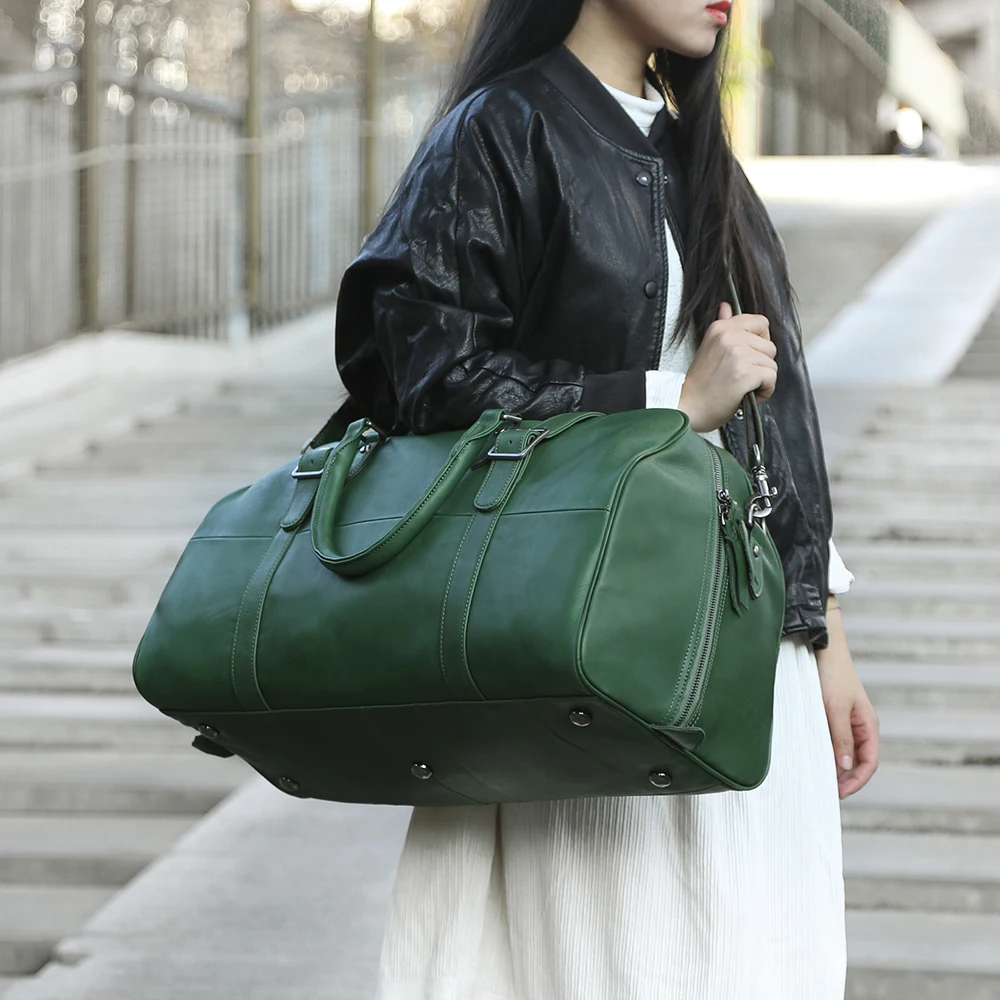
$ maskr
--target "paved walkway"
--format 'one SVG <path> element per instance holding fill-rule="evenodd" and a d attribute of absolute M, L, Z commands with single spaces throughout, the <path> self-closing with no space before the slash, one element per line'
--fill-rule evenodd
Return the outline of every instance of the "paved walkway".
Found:
<path fill-rule="evenodd" d="M 229 486 L 248 481 L 286 457 L 331 408 L 332 371 L 311 363 L 328 345 L 318 330 L 311 351 L 282 351 L 280 363 L 244 373 L 222 388 L 214 381 L 133 378 L 90 388 L 59 417 L 46 410 L 48 433 L 23 444 L 36 419 L 0 419 L 0 446 L 29 458 L 0 481 L 0 851 L 0 977 L 22 977 L 3 1000 L 168 1000 L 231 996 L 246 1000 L 365 1000 L 370 993 L 384 908 L 408 811 L 293 800 L 256 778 L 194 823 L 249 772 L 239 761 L 217 761 L 190 751 L 182 729 L 149 712 L 132 691 L 127 664 L 158 588 L 204 509 Z M 835 480 L 838 544 L 859 580 L 844 606 L 858 664 L 882 713 L 886 761 L 867 790 L 848 802 L 843 813 L 851 924 L 851 1000 L 1000 999 L 1000 639 L 992 591 L 1000 589 L 1000 447 L 990 427 L 1000 415 L 994 383 L 965 377 L 926 390 L 867 387 L 861 397 L 829 396 L 828 420 L 854 429 L 838 437 Z M 36 458 L 47 437 L 87 410 L 105 443 L 51 462 Z M 824 213 L 789 200 L 774 209 L 786 235 L 808 215 L 815 232 Z M 823 309 L 860 297 L 867 275 L 849 267 Z M 893 256 L 889 238 L 867 252 L 872 274 Z M 918 206 L 899 231 L 915 230 L 939 206 Z M 119 419 L 125 404 L 147 415 L 137 424 Z M 115 890 L 172 843 L 171 850 L 136 876 L 122 893 Z M 59 939 L 55 961 L 32 977 Z M 858 413 L 853 425 L 836 414 Z"/>

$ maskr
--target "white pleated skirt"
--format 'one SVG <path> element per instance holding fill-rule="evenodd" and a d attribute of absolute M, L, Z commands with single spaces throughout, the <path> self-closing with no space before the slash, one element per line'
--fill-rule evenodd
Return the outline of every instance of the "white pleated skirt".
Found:
<path fill-rule="evenodd" d="M 843 1000 L 845 985 L 846 951 L 840 810 L 835 765 L 813 651 L 804 640 L 795 636 L 782 640 L 777 667 L 771 768 L 762 786 L 752 791 L 690 796 L 599 798 L 535 803 L 415 809 L 400 860 L 383 944 L 377 1000 Z"/>

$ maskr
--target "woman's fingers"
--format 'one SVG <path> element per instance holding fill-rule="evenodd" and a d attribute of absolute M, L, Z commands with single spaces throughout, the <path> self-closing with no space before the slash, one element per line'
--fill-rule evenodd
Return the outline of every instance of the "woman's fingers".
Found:
<path fill-rule="evenodd" d="M 838 774 L 851 771 L 855 763 L 855 741 L 851 718 L 853 706 L 851 702 L 842 698 L 828 700 L 825 704 L 828 722 Z"/>
<path fill-rule="evenodd" d="M 865 700 L 854 703 L 851 719 L 854 744 L 854 766 L 848 771 L 841 774 L 839 778 L 840 797 L 844 798 L 855 793 L 866 785 L 877 769 L 880 751 L 880 740 L 877 714 L 869 702 Z"/>
<path fill-rule="evenodd" d="M 750 385 L 746 391 L 756 390 L 758 402 L 770 397 L 775 392 L 777 375 L 777 367 L 767 368 L 763 364 L 754 366 L 754 380 L 756 384 Z"/>

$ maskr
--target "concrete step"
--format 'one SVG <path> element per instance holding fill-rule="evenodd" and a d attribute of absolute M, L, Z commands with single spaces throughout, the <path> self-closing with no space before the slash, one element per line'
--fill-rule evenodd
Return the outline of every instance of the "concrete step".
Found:
<path fill-rule="evenodd" d="M 931 487 L 919 489 L 909 486 L 905 489 L 889 489 L 869 484 L 841 484 L 831 492 L 838 523 L 840 517 L 857 514 L 920 520 L 941 517 L 941 488 Z M 1000 516 L 1000 497 L 994 488 L 980 490 L 970 489 L 950 498 L 948 504 L 948 516 L 956 515 L 968 520 L 977 517 L 993 520 Z"/>
<path fill-rule="evenodd" d="M 913 833 L 935 833 L 1000 836 L 1000 767 L 958 767 L 887 763 L 881 765 L 867 786 L 843 802 L 842 813 L 845 830 L 886 831 Z"/>
<path fill-rule="evenodd" d="M 68 886 L 63 887 L 0 885 L 0 975 L 32 975 L 44 965 L 61 939 L 76 930 L 116 892 L 112 887 Z"/>
<path fill-rule="evenodd" d="M 22 814 L 0 816 L 0 884 L 121 886 L 168 849 L 199 817 L 193 816 L 87 815 Z"/>
<path fill-rule="evenodd" d="M 175 529 L 182 533 L 192 534 L 217 498 L 189 500 L 169 494 L 157 497 L 151 496 L 146 504 L 93 504 L 75 507 L 64 499 L 40 497 L 15 501 L 7 500 L 0 509 L 0 527 L 19 525 L 25 531 L 46 531 L 52 528 L 135 529 Z"/>
<path fill-rule="evenodd" d="M 143 605 L 151 609 L 166 583 L 172 567 L 162 566 L 145 571 L 136 570 L 123 573 L 114 565 L 86 566 L 81 564 L 65 565 L 61 573 L 47 564 L 37 569 L 25 564 L 15 571 L 11 566 L 0 567 L 0 608 L 26 604 L 62 607 L 105 609 L 130 604 Z"/>
<path fill-rule="evenodd" d="M 222 759 L 205 755 L 187 746 L 179 751 L 116 750 L 63 752 L 51 750 L 5 750 L 0 756 L 0 816 L 28 813 L 62 814 L 133 813 L 182 816 L 199 815 L 209 810 L 252 775 L 252 770 L 239 758 Z"/>
<path fill-rule="evenodd" d="M 837 514 L 837 537 L 846 541 L 861 541 L 872 542 L 897 541 L 920 545 L 927 543 L 995 547 L 1000 544 L 1000 516 L 984 514 L 978 516 L 961 512 L 935 516 L 908 516 L 904 513 L 864 514 L 847 510 Z M 1000 490 L 1000 478 L 996 487 Z"/>
<path fill-rule="evenodd" d="M 87 693 L 135 693 L 131 670 L 135 645 L 130 643 L 104 647 L 95 644 L 77 645 L 48 643 L 28 646 L 0 646 L 0 692 L 44 692 L 64 694 Z"/>
<path fill-rule="evenodd" d="M 205 390 L 196 380 L 150 380 L 138 385 L 123 379 L 108 379 L 83 385 L 64 394 L 58 399 L 4 413 L 0 434 L 0 481 L 29 473 L 42 461 L 70 457 L 83 451 L 96 441 L 112 439 L 129 433 L 144 422 L 168 418 Z"/>
<path fill-rule="evenodd" d="M 855 665 L 869 695 L 877 708 L 923 708 L 964 709 L 1000 712 L 1000 657 L 992 664 L 943 664 L 915 663 L 908 660 L 884 661 L 855 660 Z"/>
<path fill-rule="evenodd" d="M 962 470 L 967 469 L 971 471 L 995 467 L 998 446 L 984 446 L 963 436 L 947 449 L 933 450 L 919 440 L 903 440 L 893 435 L 877 436 L 865 435 L 846 453 L 840 467 L 849 477 L 853 464 L 881 463 L 884 467 L 916 470 L 932 468 L 936 473 L 945 470 L 961 475 Z M 122 439 L 115 444 L 126 444 L 128 439 Z"/>
<path fill-rule="evenodd" d="M 114 475 L 98 478 L 56 472 L 11 480 L 0 484 L 0 505 L 5 506 L 10 502 L 29 501 L 41 498 L 52 498 L 74 506 L 144 504 L 155 498 L 166 496 L 209 502 L 243 486 L 251 481 L 243 470 L 217 475 L 178 474 L 173 476 L 148 474 L 140 478 L 130 474 Z M 252 455 L 248 455 L 247 470 L 253 469 Z"/>
<path fill-rule="evenodd" d="M 181 749 L 192 741 L 194 731 L 164 716 L 135 693 L 128 695 L 82 695 L 7 693 L 0 702 L 0 748 L 110 749 L 114 748 L 151 749 Z"/>
<path fill-rule="evenodd" d="M 851 455 L 839 460 L 837 468 L 831 478 L 832 489 L 839 489 L 846 484 L 888 491 L 896 490 L 902 493 L 911 489 L 921 490 L 931 488 L 940 490 L 942 496 L 965 496 L 995 490 L 1000 479 L 996 466 L 988 464 L 964 466 L 959 463 L 944 467 L 937 464 L 912 466 L 903 462 L 888 464 L 873 456 Z"/>
<path fill-rule="evenodd" d="M 0 976 L 0 997 L 4 997 L 15 984 L 22 982 L 25 977 L 16 977 Z"/>
<path fill-rule="evenodd" d="M 863 615 L 844 607 L 844 621 L 853 654 L 860 659 L 911 660 L 916 662 L 995 663 L 1000 639 L 1000 622 L 894 618 Z"/>
<path fill-rule="evenodd" d="M 1000 914 L 1000 837 L 846 831 L 844 835 L 844 862 L 848 906 L 857 909 L 888 909 Z"/>
<path fill-rule="evenodd" d="M 159 449 L 181 447 L 197 452 L 207 447 L 213 451 L 226 446 L 245 452 L 260 452 L 279 449 L 289 449 L 297 455 L 303 443 L 319 429 L 317 424 L 299 414 L 273 416 L 265 420 L 252 421 L 236 417 L 207 420 L 199 408 L 188 414 L 143 426 L 127 439 L 114 442 L 107 450 L 116 450 L 121 445 L 128 444 L 145 445 Z M 206 428 L 210 428 L 210 435 L 206 436 Z"/>
<path fill-rule="evenodd" d="M 864 615 L 897 618 L 935 618 L 957 620 L 995 620 L 1000 602 L 1000 583 L 969 583 L 961 581 L 940 580 L 925 579 L 882 581 L 856 580 L 850 591 L 840 598 L 846 611 L 856 610 Z"/>
<path fill-rule="evenodd" d="M 838 550 L 848 566 L 856 575 L 859 583 L 925 581 L 976 584 L 985 583 L 1000 584 L 1000 546 L 967 546 L 923 543 L 918 545 L 893 541 L 846 540 L 839 538 L 839 519 L 835 531 Z"/>
<path fill-rule="evenodd" d="M 974 444 L 988 449 L 996 446 L 996 436 L 990 432 L 994 424 L 985 422 L 980 414 L 973 422 L 965 423 L 951 416 L 947 419 L 938 421 L 919 421 L 881 418 L 867 428 L 863 436 L 858 439 L 858 446 L 866 446 L 889 442 L 897 442 L 908 447 L 921 445 L 937 448 L 944 446 Z M 1000 410 L 996 417 L 1000 420 Z"/>
<path fill-rule="evenodd" d="M 97 564 L 126 574 L 134 568 L 148 571 L 161 566 L 175 564 L 189 538 L 187 533 L 175 530 L 137 530 L 111 529 L 89 530 L 77 528 L 57 528 L 30 535 L 15 528 L 0 528 L 0 564 L 6 563 L 14 570 L 26 565 L 30 571 L 53 572 L 65 566 L 84 567 Z"/>
<path fill-rule="evenodd" d="M 881 740 L 881 759 L 888 762 L 964 765 L 1000 765 L 1000 713 L 965 709 L 926 709 L 906 707 L 884 707 L 879 712 Z"/>
<path fill-rule="evenodd" d="M 1000 917 L 992 915 L 905 912 L 891 911 L 852 911 L 848 913 L 849 972 L 846 1000 L 1000 1000 Z"/>
<path fill-rule="evenodd" d="M 40 470 L 52 469 L 63 476 L 70 472 L 80 476 L 100 477 L 130 473 L 136 475 L 174 473 L 198 473 L 205 472 L 215 474 L 231 472 L 246 473 L 249 468 L 262 470 L 261 474 L 298 457 L 300 444 L 281 448 L 253 449 L 251 465 L 246 450 L 227 447 L 224 442 L 212 449 L 204 448 L 194 449 L 181 445 L 168 448 L 151 448 L 129 439 L 118 443 L 114 449 L 108 448 L 91 451 L 59 461 L 40 463 Z"/>
<path fill-rule="evenodd" d="M 152 607 L 147 604 L 139 606 L 130 605 L 107 608 L 47 608 L 37 605 L 20 603 L 0 609 L 0 643 L 53 642 L 113 644 L 118 643 L 138 643 L 151 615 Z"/>

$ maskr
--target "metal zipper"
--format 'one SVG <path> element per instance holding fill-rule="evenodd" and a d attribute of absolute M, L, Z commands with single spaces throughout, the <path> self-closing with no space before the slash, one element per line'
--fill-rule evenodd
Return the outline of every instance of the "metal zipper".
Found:
<path fill-rule="evenodd" d="M 715 636 L 723 602 L 725 575 L 725 560 L 723 528 L 732 506 L 732 500 L 724 484 L 721 460 L 714 446 L 709 445 L 715 478 L 715 496 L 717 507 L 717 517 L 713 519 L 712 529 L 714 533 L 715 557 L 713 561 L 709 586 L 709 600 L 697 652 L 687 682 L 687 690 L 679 711 L 671 726 L 683 728 L 691 724 L 695 711 L 700 703 L 703 684 L 715 646 Z"/>

